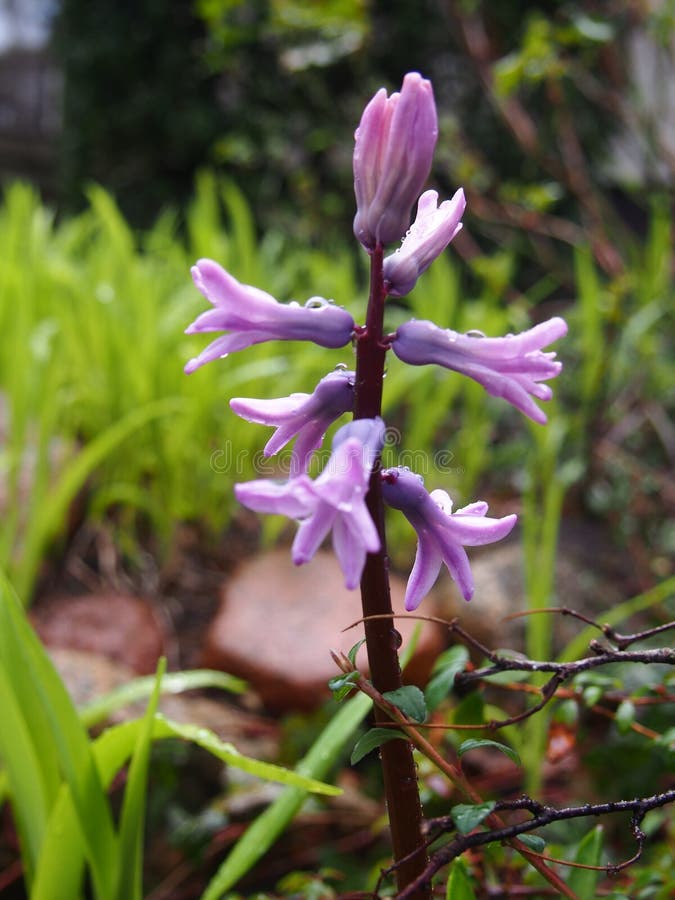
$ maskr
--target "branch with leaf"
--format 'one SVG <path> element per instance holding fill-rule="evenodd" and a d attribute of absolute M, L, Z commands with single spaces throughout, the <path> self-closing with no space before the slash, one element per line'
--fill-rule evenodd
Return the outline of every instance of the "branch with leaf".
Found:
<path fill-rule="evenodd" d="M 462 769 L 461 759 L 466 753 L 479 748 L 497 749 L 519 764 L 519 756 L 511 746 L 489 739 L 468 739 L 456 748 L 457 762 L 449 761 L 421 732 L 422 728 L 495 730 L 532 716 L 561 694 L 562 684 L 606 665 L 620 663 L 675 666 L 675 648 L 635 646 L 675 629 L 675 621 L 624 634 L 608 624 L 601 624 L 568 607 L 545 611 L 570 616 L 601 632 L 605 641 L 593 640 L 589 643 L 590 655 L 568 662 L 538 661 L 489 650 L 454 620 L 443 623 L 460 642 L 439 657 L 425 692 L 411 685 L 381 695 L 357 669 L 356 658 L 361 642 L 347 654 L 332 654 L 342 673 L 330 682 L 337 700 L 356 689 L 365 694 L 390 718 L 391 726 L 371 728 L 357 743 L 352 754 L 353 765 L 382 744 L 395 740 L 408 740 L 447 777 L 463 801 L 453 806 L 449 815 L 426 820 L 430 856 L 422 874 L 399 897 L 431 884 L 435 874 L 471 849 L 493 843 L 506 843 L 520 853 L 561 896 L 576 898 L 573 877 L 566 883 L 548 864 L 553 863 L 592 873 L 614 875 L 641 859 L 646 839 L 641 826 L 646 813 L 675 802 L 675 786 L 648 796 L 561 807 L 548 806 L 526 795 L 515 799 L 484 800 Z M 506 719 L 474 725 L 425 723 L 428 713 L 435 710 L 454 688 L 465 689 L 507 673 L 551 673 L 550 679 L 541 687 L 529 686 L 542 697 L 537 703 Z M 600 864 L 600 844 L 596 854 L 581 853 L 574 862 L 557 859 L 543 853 L 547 841 L 534 832 L 552 823 L 621 813 L 630 814 L 630 831 L 637 845 L 636 852 L 623 862 Z M 672 740 L 672 732 L 662 735 L 636 725 L 635 729 L 667 746 Z M 487 664 L 470 669 L 468 647 L 482 654 Z M 447 841 L 441 848 L 431 849 L 441 837 Z M 613 714 L 594 703 L 596 711 Z M 619 709 L 630 702 L 622 697 Z M 660 700 L 669 701 L 664 693 Z"/>

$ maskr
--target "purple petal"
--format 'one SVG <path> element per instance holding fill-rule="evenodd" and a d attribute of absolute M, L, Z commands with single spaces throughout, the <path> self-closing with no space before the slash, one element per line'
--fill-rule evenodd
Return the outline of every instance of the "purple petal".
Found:
<path fill-rule="evenodd" d="M 547 400 L 552 396 L 550 388 L 540 382 L 557 376 L 561 370 L 561 363 L 554 360 L 555 352 L 542 352 L 542 346 L 566 333 L 566 323 L 561 318 L 554 318 L 518 335 L 510 335 L 500 338 L 475 337 L 440 328 L 431 322 L 412 320 L 399 327 L 393 346 L 395 354 L 403 361 L 413 365 L 438 364 L 472 378 L 480 383 L 489 394 L 505 399 L 536 422 L 545 423 L 547 418 L 532 398 Z"/>
<path fill-rule="evenodd" d="M 296 303 L 280 304 L 270 295 L 254 287 L 241 284 L 213 260 L 200 260 L 192 271 L 195 284 L 215 308 L 202 314 L 186 329 L 187 333 L 208 332 L 222 329 L 231 333 L 208 347 L 206 351 L 188 363 L 185 370 L 190 373 L 203 364 L 227 353 L 269 340 L 307 340 L 328 348 L 339 348 L 350 342 L 354 327 L 353 318 L 347 311 L 321 298 L 313 298 L 303 307 Z"/>
<path fill-rule="evenodd" d="M 292 546 L 292 560 L 297 565 L 307 563 L 314 555 L 321 545 L 334 523 L 337 515 L 336 509 L 326 502 L 319 501 L 313 515 L 301 523 Z"/>
<path fill-rule="evenodd" d="M 445 201 L 437 208 L 438 195 L 436 191 L 427 191 L 419 198 L 417 216 L 399 249 L 385 259 L 383 271 L 387 293 L 399 297 L 409 293 L 414 287 L 419 277 L 442 252 L 461 229 L 461 220 L 466 204 L 463 190 L 459 189 L 450 201 Z"/>
<path fill-rule="evenodd" d="M 232 398 L 229 402 L 230 406 L 236 414 L 247 421 L 259 424 L 277 426 L 294 418 L 299 412 L 310 395 L 305 393 L 296 393 L 287 397 L 271 399 Z"/>
<path fill-rule="evenodd" d="M 439 546 L 431 536 L 427 529 L 421 527 L 418 531 L 418 541 L 415 559 L 407 585 L 405 597 L 405 610 L 412 611 L 418 608 L 422 600 L 430 591 L 438 577 L 443 560 Z"/>
<path fill-rule="evenodd" d="M 473 580 L 468 558 L 464 547 L 491 543 L 504 537 L 513 529 L 517 516 L 511 515 L 498 519 L 486 518 L 487 504 L 479 500 L 452 514 L 452 502 L 445 491 L 439 490 L 427 493 L 421 478 L 405 469 L 396 468 L 382 471 L 382 494 L 387 504 L 402 511 L 416 530 L 418 537 L 417 554 L 406 592 L 406 608 L 410 610 L 417 607 L 437 578 L 441 562 L 445 563 L 465 598 L 469 600 L 473 594 Z"/>
<path fill-rule="evenodd" d="M 281 483 L 264 479 L 235 484 L 234 489 L 235 495 L 240 503 L 252 510 L 259 512 L 284 515 L 296 519 L 304 519 L 313 513 L 317 505 L 317 500 L 313 493 L 311 480 L 302 476 L 289 482 Z"/>
<path fill-rule="evenodd" d="M 350 528 L 349 524 L 343 516 L 338 516 L 333 527 L 333 547 L 345 578 L 345 585 L 347 589 L 352 590 L 358 587 L 365 563 L 367 551 L 365 545 L 356 533 Z"/>

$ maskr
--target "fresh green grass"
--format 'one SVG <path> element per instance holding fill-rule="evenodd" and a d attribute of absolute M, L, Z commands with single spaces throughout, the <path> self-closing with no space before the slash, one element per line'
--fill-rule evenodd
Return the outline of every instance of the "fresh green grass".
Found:
<path fill-rule="evenodd" d="M 361 318 L 365 301 L 365 275 L 348 245 L 326 249 L 293 247 L 280 233 L 257 236 L 246 204 L 236 189 L 205 173 L 197 182 L 194 201 L 182 219 L 168 210 L 149 232 L 137 236 L 128 226 L 109 194 L 92 186 L 87 209 L 81 215 L 58 222 L 27 185 L 10 186 L 0 207 L 0 320 L 4 338 L 0 351 L 0 379 L 5 438 L 0 456 L 4 527 L 0 536 L 0 561 L 23 600 L 28 603 L 43 558 L 62 539 L 69 508 L 78 495 L 85 500 L 87 517 L 95 519 L 112 511 L 128 549 L 139 526 L 146 524 L 168 550 L 177 524 L 195 520 L 213 535 L 225 528 L 235 511 L 232 483 L 256 476 L 268 429 L 241 421 L 227 407 L 231 396 L 277 396 L 310 389 L 333 365 L 354 363 L 351 347 L 334 352 L 299 344 L 266 343 L 185 376 L 182 365 L 206 344 L 208 337 L 183 335 L 184 328 L 206 304 L 189 280 L 189 265 L 203 255 L 217 259 L 241 280 L 266 289 L 282 300 L 329 296 Z M 548 559 L 554 546 L 556 526 L 550 521 L 569 484 L 588 471 L 589 443 L 600 419 L 610 425 L 616 400 L 633 388 L 645 403 L 672 410 L 675 379 L 672 294 L 667 263 L 670 231 L 667 207 L 656 207 L 646 245 L 636 243 L 631 269 L 618 283 L 604 284 L 583 248 L 576 253 L 577 300 L 567 312 L 571 335 L 556 348 L 567 366 L 553 388 L 560 400 L 549 405 L 551 425 L 531 428 L 510 406 L 488 397 L 477 384 L 434 367 L 408 367 L 391 357 L 384 395 L 384 415 L 395 431 L 385 456 L 389 464 L 409 462 L 424 474 L 430 487 L 445 487 L 460 503 L 476 498 L 484 489 L 518 489 L 527 470 L 527 528 L 545 528 Z M 432 266 L 403 305 L 391 304 L 387 325 L 392 329 L 410 314 L 461 330 L 477 328 L 492 336 L 528 327 L 534 297 L 506 305 L 501 297 L 510 269 L 508 254 L 474 262 L 470 280 L 447 253 Z M 411 551 L 411 534 L 400 516 L 390 516 L 390 546 L 394 561 L 403 566 Z M 528 582 L 540 605 L 553 588 Z M 529 546 L 543 543 L 530 531 Z"/>
<path fill-rule="evenodd" d="M 88 868 L 96 900 L 141 900 L 143 845 L 149 752 L 153 741 L 176 737 L 196 744 L 224 762 L 259 777 L 273 780 L 307 793 L 340 794 L 340 790 L 317 780 L 316 769 L 295 772 L 244 756 L 207 729 L 175 723 L 157 715 L 156 708 L 163 685 L 163 660 L 152 685 L 145 678 L 99 703 L 107 713 L 131 698 L 151 694 L 144 717 L 110 728 L 94 739 L 89 737 L 82 718 L 91 718 L 91 712 L 80 716 L 27 619 L 18 599 L 4 577 L 0 577 L 0 696 L 2 700 L 3 726 L 0 730 L 0 756 L 3 798 L 10 801 L 19 837 L 25 882 L 33 900 L 76 900 L 81 896 L 84 868 Z M 241 691 L 242 683 L 219 674 L 202 672 L 169 677 L 168 690 L 186 689 L 197 684 Z M 114 777 L 128 761 L 130 766 L 118 825 L 115 821 L 107 791 Z"/>
<path fill-rule="evenodd" d="M 187 378 L 182 371 L 185 361 L 206 343 L 203 337 L 187 338 L 182 331 L 206 303 L 190 283 L 189 266 L 198 256 L 213 255 L 244 282 L 255 283 L 284 299 L 302 299 L 322 291 L 347 302 L 357 295 L 351 261 L 345 253 L 284 254 L 283 241 L 273 236 L 258 243 L 241 196 L 204 175 L 181 234 L 175 217 L 168 213 L 140 240 L 132 233 L 109 196 L 97 187 L 90 191 L 90 207 L 80 216 L 58 224 L 25 184 L 10 187 L 0 210 L 0 238 L 5 249 L 0 264 L 0 317 L 5 337 L 0 353 L 0 383 L 3 393 L 6 437 L 0 462 L 4 491 L 4 526 L 0 540 L 0 561 L 20 595 L 28 602 L 42 558 L 62 533 L 69 505 L 83 491 L 90 516 L 101 516 L 112 508 L 127 531 L 146 521 L 167 547 L 177 523 L 197 520 L 215 533 L 227 525 L 233 511 L 232 483 L 253 476 L 265 430 L 240 421 L 227 407 L 232 395 L 252 396 L 309 389 L 332 365 L 351 361 L 351 350 L 297 352 L 297 347 L 267 344 L 219 365 L 208 366 Z"/>
<path fill-rule="evenodd" d="M 231 396 L 277 396 L 309 389 L 337 363 L 353 364 L 352 348 L 331 352 L 307 346 L 266 343 L 185 377 L 181 368 L 208 340 L 182 332 L 205 304 L 189 280 L 189 265 L 200 256 L 214 257 L 243 281 L 266 289 L 282 300 L 329 296 L 362 317 L 366 277 L 349 247 L 296 248 L 278 233 L 257 236 L 246 204 L 234 188 L 204 174 L 184 218 L 167 211 L 147 234 L 133 233 L 106 192 L 92 187 L 85 212 L 59 222 L 25 184 L 9 187 L 0 208 L 0 325 L 0 407 L 2 413 L 0 562 L 24 604 L 29 603 L 43 560 L 64 543 L 69 510 L 78 496 L 89 519 L 109 516 L 132 552 L 149 529 L 166 551 L 179 524 L 197 521 L 212 536 L 227 526 L 234 512 L 233 482 L 254 477 L 267 430 L 241 421 L 227 407 Z M 410 465 L 423 473 L 429 488 L 444 487 L 461 503 L 496 490 L 522 494 L 526 600 L 532 611 L 557 602 L 553 565 L 563 504 L 570 488 L 583 484 L 588 502 L 600 512 L 612 511 L 627 534 L 642 526 L 663 559 L 673 547 L 675 521 L 665 513 L 649 520 L 629 503 L 642 491 L 655 493 L 671 451 L 666 423 L 675 408 L 675 311 L 669 266 L 671 226 L 667 207 L 656 205 L 646 241 L 635 242 L 628 272 L 611 284 L 601 277 L 584 247 L 574 253 L 575 296 L 566 311 L 571 333 L 556 349 L 565 363 L 545 429 L 532 425 L 471 382 L 433 367 L 409 368 L 391 358 L 385 386 L 385 417 L 392 430 L 385 463 Z M 0 597 L 0 694 L 3 700 L 0 790 L 12 802 L 31 897 L 76 896 L 86 865 L 97 898 L 138 896 L 148 747 L 152 741 L 175 735 L 200 744 L 230 764 L 293 784 L 226 862 L 210 890 L 226 890 L 257 858 L 256 833 L 269 845 L 288 823 L 307 789 L 330 790 L 246 758 L 211 736 L 156 718 L 153 710 L 159 681 L 137 683 L 94 710 L 75 711 L 7 586 Z M 389 309 L 388 328 L 412 314 L 460 330 L 477 328 L 492 336 L 527 327 L 542 286 L 508 306 L 501 298 L 510 267 L 509 255 L 476 262 L 470 280 L 447 253 L 424 275 L 410 299 Z M 131 696 L 152 696 L 146 716 L 91 740 L 83 727 Z M 546 713 L 534 717 L 517 740 L 535 791 L 548 723 Z M 608 433 L 639 470 L 627 492 L 622 471 L 593 458 L 596 440 Z M 396 565 L 409 566 L 413 542 L 402 516 L 389 516 L 389 548 Z M 131 773 L 120 824 L 114 823 L 105 791 L 116 772 L 132 758 Z M 529 618 L 526 651 L 538 659 L 550 655 L 549 623 L 541 615 Z M 317 758 L 337 760 L 343 743 L 329 728 L 317 742 Z M 638 598 L 630 609 L 649 607 L 672 593 L 672 577 L 661 590 Z M 310 753 L 304 775 L 324 777 Z M 616 430 L 628 415 L 638 423 L 628 434 Z M 363 711 L 354 704 L 345 727 L 353 728 Z M 185 683 L 212 683 L 209 675 L 196 674 Z M 125 882 L 120 873 L 121 853 L 130 861 Z"/>

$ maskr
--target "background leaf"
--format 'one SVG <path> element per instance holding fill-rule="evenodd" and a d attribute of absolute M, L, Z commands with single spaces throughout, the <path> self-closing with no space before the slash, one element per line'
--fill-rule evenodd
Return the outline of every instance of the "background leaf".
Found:
<path fill-rule="evenodd" d="M 382 696 L 389 702 L 395 706 L 409 719 L 416 722 L 423 722 L 426 718 L 427 713 L 424 695 L 420 689 L 413 685 L 407 685 L 393 691 L 384 692 Z"/>
<path fill-rule="evenodd" d="M 520 758 L 517 752 L 512 748 L 504 744 L 488 739 L 468 739 L 461 743 L 457 751 L 459 757 L 472 750 L 483 747 L 490 747 L 498 750 L 510 758 L 515 764 L 520 765 Z"/>
<path fill-rule="evenodd" d="M 352 752 L 350 761 L 353 766 L 374 749 L 391 740 L 398 739 L 408 740 L 407 736 L 401 731 L 396 729 L 382 728 L 374 728 L 370 730 L 358 740 Z"/>
<path fill-rule="evenodd" d="M 458 830 L 462 834 L 467 834 L 483 822 L 486 817 L 491 813 L 495 806 L 494 801 L 489 801 L 484 803 L 471 805 L 465 804 L 460 804 L 453 807 L 450 812 L 453 820 Z"/>

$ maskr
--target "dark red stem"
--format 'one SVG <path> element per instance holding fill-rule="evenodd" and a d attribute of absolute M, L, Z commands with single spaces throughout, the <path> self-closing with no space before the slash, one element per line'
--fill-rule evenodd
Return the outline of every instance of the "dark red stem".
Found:
<path fill-rule="evenodd" d="M 404 860 L 396 870 L 398 891 L 402 890 L 413 882 L 425 869 L 427 858 L 421 831 L 422 813 L 411 743 L 407 741 L 396 740 L 385 743 L 380 749 L 386 801 L 391 832 L 394 861 Z M 379 245 L 371 254 L 370 290 L 365 329 L 357 337 L 355 418 L 372 418 L 380 415 L 386 350 L 383 344 L 383 324 L 386 293 L 383 278 L 383 250 Z M 376 554 L 368 554 L 361 582 L 363 613 L 365 617 L 392 613 L 385 536 L 383 504 L 378 460 L 371 475 L 367 504 L 380 536 L 382 550 Z M 398 654 L 400 639 L 393 620 L 384 618 L 365 622 L 365 636 L 372 682 L 380 694 L 402 686 Z M 417 900 L 428 900 L 431 896 L 430 889 L 420 889 L 412 896 Z M 386 714 L 375 708 L 375 722 L 388 721 Z"/>

